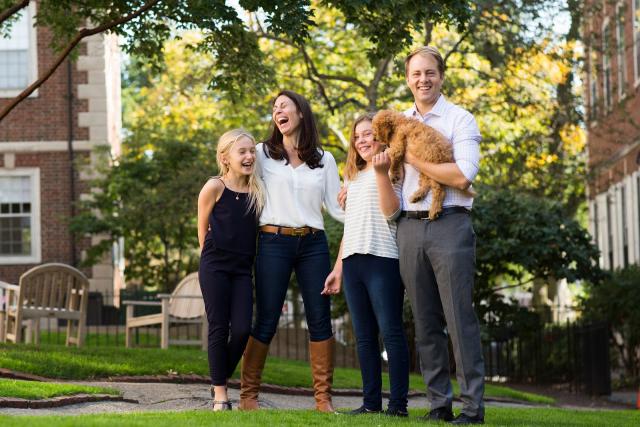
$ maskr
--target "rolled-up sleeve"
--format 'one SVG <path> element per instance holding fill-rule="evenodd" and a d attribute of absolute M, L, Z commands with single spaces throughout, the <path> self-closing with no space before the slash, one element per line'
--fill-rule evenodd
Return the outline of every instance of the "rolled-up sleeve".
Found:
<path fill-rule="evenodd" d="M 480 154 L 480 147 L 481 135 L 475 119 L 472 114 L 466 112 L 466 114 L 462 115 L 458 123 L 454 127 L 454 132 L 452 141 L 453 147 L 453 153 L 455 162 L 463 174 L 469 182 L 473 182 L 479 170 Z"/>
<path fill-rule="evenodd" d="M 345 213 L 338 203 L 337 197 L 341 187 L 337 166 L 334 158 L 332 154 L 326 151 L 325 150 L 324 159 L 324 167 L 325 177 L 323 203 L 325 208 L 332 217 L 340 222 L 344 223 Z"/>

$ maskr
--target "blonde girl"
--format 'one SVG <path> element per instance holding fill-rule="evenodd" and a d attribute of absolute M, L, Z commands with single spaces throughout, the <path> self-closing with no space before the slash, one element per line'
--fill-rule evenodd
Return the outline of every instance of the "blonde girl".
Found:
<path fill-rule="evenodd" d="M 198 200 L 198 236 L 201 252 L 199 279 L 208 321 L 208 355 L 214 411 L 232 409 L 227 394 L 227 382 L 234 371 L 245 349 L 251 326 L 253 303 L 253 292 L 252 273 L 259 215 L 264 204 L 264 192 L 260 179 L 256 173 L 256 155 L 255 140 L 251 134 L 242 129 L 234 129 L 223 134 L 218 141 L 216 159 L 221 175 L 209 179 L 202 188 Z"/>

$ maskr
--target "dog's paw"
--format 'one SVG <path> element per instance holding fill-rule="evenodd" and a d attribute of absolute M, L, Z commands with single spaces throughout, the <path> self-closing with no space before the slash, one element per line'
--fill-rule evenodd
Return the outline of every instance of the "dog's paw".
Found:
<path fill-rule="evenodd" d="M 426 195 L 427 194 L 419 191 L 415 193 L 410 197 L 410 202 L 412 203 L 416 203 L 424 199 Z"/>

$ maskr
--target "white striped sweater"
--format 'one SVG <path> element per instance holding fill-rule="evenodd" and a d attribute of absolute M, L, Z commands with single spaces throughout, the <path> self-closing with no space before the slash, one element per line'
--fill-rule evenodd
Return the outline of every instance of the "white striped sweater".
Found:
<path fill-rule="evenodd" d="M 396 243 L 396 222 L 387 220 L 380 209 L 379 200 L 379 193 L 376 181 L 375 171 L 371 168 L 367 170 L 359 171 L 354 180 L 347 182 L 347 199 L 345 213 L 342 259 L 354 254 L 369 254 L 382 257 L 398 259 L 398 251 Z M 394 190 L 399 198 L 401 195 L 401 184 L 394 185 Z"/>

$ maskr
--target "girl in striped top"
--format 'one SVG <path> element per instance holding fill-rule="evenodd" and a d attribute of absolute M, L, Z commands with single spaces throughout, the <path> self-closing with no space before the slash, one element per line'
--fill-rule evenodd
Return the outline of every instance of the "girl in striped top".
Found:
<path fill-rule="evenodd" d="M 325 281 L 325 292 L 332 293 L 338 292 L 343 278 L 346 299 L 353 322 L 363 383 L 363 406 L 349 413 L 353 415 L 382 412 L 382 398 L 381 361 L 378 337 L 381 333 L 388 356 L 391 394 L 385 415 L 407 416 L 407 398 L 409 374 L 409 362 L 408 347 L 402 320 L 404 289 L 399 273 L 398 252 L 395 239 L 396 233 L 395 220 L 400 212 L 399 198 L 401 193 L 400 184 L 393 186 L 388 175 L 390 160 L 374 137 L 372 127 L 373 113 L 367 113 L 354 121 L 345 170 L 345 178 L 347 190 L 344 231 L 340 251 L 333 270 Z"/>

